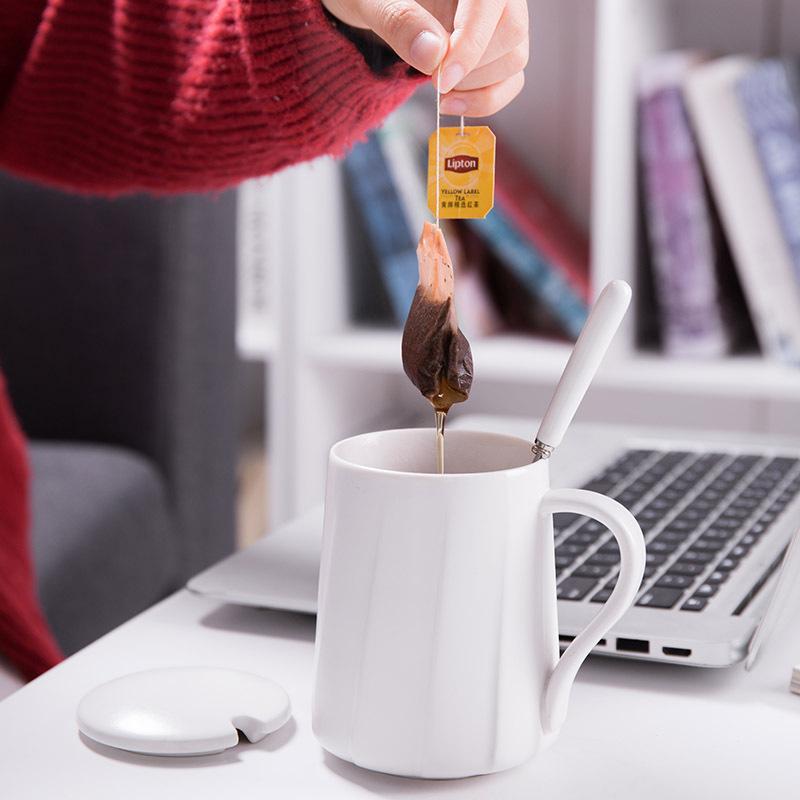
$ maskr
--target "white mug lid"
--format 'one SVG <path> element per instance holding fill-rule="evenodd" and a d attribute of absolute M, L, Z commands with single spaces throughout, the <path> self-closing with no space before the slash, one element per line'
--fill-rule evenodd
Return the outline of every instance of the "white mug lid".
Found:
<path fill-rule="evenodd" d="M 142 754 L 176 756 L 202 755 L 221 752 L 238 744 L 240 731 L 251 742 L 256 742 L 285 724 L 291 716 L 291 704 L 287 694 L 277 683 L 258 675 L 231 669 L 199 667 L 173 667 L 136 672 L 114 679 L 93 689 L 80 702 L 77 711 L 77 725 L 85 737 L 104 745 Z"/>

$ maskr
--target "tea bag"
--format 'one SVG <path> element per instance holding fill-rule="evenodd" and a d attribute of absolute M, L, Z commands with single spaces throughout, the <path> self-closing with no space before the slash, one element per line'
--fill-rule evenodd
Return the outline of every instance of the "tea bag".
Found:
<path fill-rule="evenodd" d="M 404 329 L 402 341 L 402 359 L 404 370 L 412 382 L 432 404 L 436 415 L 439 472 L 443 472 L 443 438 L 445 417 L 451 406 L 468 398 L 473 378 L 473 364 L 470 346 L 464 334 L 459 330 L 454 301 L 454 276 L 452 264 L 441 229 L 425 221 L 418 247 L 419 281 Z"/>

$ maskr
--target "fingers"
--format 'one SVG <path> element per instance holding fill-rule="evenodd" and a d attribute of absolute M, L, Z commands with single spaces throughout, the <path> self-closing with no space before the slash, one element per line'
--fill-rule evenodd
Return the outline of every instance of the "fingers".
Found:
<path fill-rule="evenodd" d="M 523 45 L 516 48 L 497 59 L 473 70 L 455 87 L 455 91 L 463 92 L 486 87 L 504 80 L 523 71 L 527 64 L 529 53 L 526 39 Z"/>
<path fill-rule="evenodd" d="M 491 115 L 503 108 L 520 93 L 524 85 L 524 72 L 518 72 L 506 80 L 484 87 L 464 92 L 455 90 L 442 98 L 440 109 L 443 114 L 459 116 L 482 117 Z"/>
<path fill-rule="evenodd" d="M 466 76 L 478 68 L 496 61 L 520 48 L 527 50 L 528 25 L 527 0 L 461 0 L 456 9 L 453 32 L 450 37 L 449 49 L 439 69 L 440 74 L 437 78 L 441 93 L 446 94 L 462 82 Z"/>
<path fill-rule="evenodd" d="M 349 25 L 372 31 L 384 41 L 404 60 L 422 72 L 433 76 L 433 84 L 442 91 L 442 113 L 479 117 L 495 113 L 518 94 L 524 83 L 523 71 L 528 59 L 528 0 L 322 0 L 328 11 Z"/>
<path fill-rule="evenodd" d="M 413 0 L 322 0 L 330 13 L 349 25 L 372 30 L 384 41 L 405 61 L 425 74 L 432 74 L 441 60 L 448 47 L 448 33 L 434 15 Z"/>

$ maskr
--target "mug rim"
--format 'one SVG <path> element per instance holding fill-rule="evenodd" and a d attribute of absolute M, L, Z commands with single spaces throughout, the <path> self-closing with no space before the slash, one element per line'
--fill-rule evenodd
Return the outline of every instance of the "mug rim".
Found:
<path fill-rule="evenodd" d="M 464 472 L 446 472 L 442 473 L 414 471 L 372 466 L 358 463 L 344 457 L 339 451 L 356 442 L 376 437 L 387 438 L 399 435 L 423 436 L 428 434 L 434 442 L 435 429 L 424 427 L 409 427 L 378 430 L 365 432 L 342 439 L 332 445 L 329 452 L 329 459 L 351 469 L 385 475 L 407 476 L 411 478 L 428 478 L 456 480 L 464 480 L 474 476 L 489 475 L 507 475 L 533 468 L 544 469 L 547 465 L 547 459 L 533 461 L 532 442 L 524 438 L 503 433 L 466 429 L 459 429 L 447 432 L 445 436 L 470 437 L 523 444 L 530 454 L 530 462 L 504 468 Z"/>

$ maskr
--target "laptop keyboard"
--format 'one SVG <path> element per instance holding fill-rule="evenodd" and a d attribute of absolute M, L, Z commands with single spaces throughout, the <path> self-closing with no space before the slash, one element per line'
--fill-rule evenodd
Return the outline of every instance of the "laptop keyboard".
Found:
<path fill-rule="evenodd" d="M 644 578 L 635 605 L 693 612 L 702 611 L 800 490 L 800 459 L 742 454 L 629 449 L 584 487 L 613 497 L 634 514 L 646 538 L 647 556 Z M 559 599 L 588 602 L 605 602 L 615 585 L 619 563 L 619 549 L 611 533 L 600 522 L 575 514 L 556 514 L 554 520 L 556 540 L 556 567 Z M 756 587 L 735 612 L 739 614 L 760 586 Z"/>

